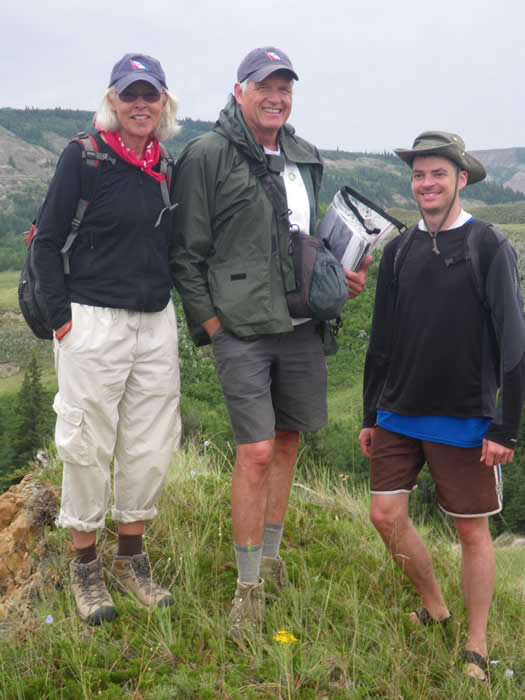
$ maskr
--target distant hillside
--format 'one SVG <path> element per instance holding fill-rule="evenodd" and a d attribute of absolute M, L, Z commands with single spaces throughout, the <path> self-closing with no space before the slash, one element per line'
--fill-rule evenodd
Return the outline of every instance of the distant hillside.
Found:
<path fill-rule="evenodd" d="M 521 147 L 516 148 L 496 149 L 473 151 L 472 154 L 479 158 L 486 168 L 490 179 L 496 182 L 519 192 L 525 193 L 525 148 Z"/>
<path fill-rule="evenodd" d="M 93 113 L 88 111 L 60 109 L 47 110 L 33 109 L 22 110 L 3 108 L 0 112 L 0 240 L 24 230 L 35 214 L 48 182 L 53 173 L 58 156 L 70 138 L 80 131 L 92 130 Z M 397 207 L 414 208 L 410 190 L 410 170 L 390 152 L 379 154 L 336 151 L 321 151 L 326 165 L 321 191 L 321 202 L 327 204 L 344 183 L 350 185 L 385 208 Z M 477 152 L 478 157 L 485 163 L 489 174 L 488 181 L 468 188 L 465 192 L 467 206 L 502 204 L 525 200 L 525 147 Z M 188 141 L 210 130 L 213 126 L 213 122 L 185 119 L 181 121 L 182 130 L 176 137 L 165 143 L 176 157 Z"/>

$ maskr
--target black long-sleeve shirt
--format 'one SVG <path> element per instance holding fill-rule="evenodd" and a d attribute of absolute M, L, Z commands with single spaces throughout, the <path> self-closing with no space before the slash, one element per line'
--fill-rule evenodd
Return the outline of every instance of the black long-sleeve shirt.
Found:
<path fill-rule="evenodd" d="M 102 161 L 99 166 L 94 196 L 85 213 L 80 230 L 71 251 L 71 275 L 65 278 L 61 250 L 71 229 L 71 225 L 81 193 L 82 168 L 89 167 L 81 163 L 81 145 L 74 142 L 67 146 L 59 161 L 40 214 L 34 254 L 42 291 L 53 328 L 58 328 L 71 318 L 70 302 L 92 305 L 151 312 L 162 310 L 169 301 L 172 282 L 168 261 L 172 235 L 171 214 L 167 211 L 156 229 L 155 223 L 164 205 L 159 182 L 150 176 L 119 158 L 105 143 L 100 150 L 110 153 L 115 162 Z"/>
<path fill-rule="evenodd" d="M 397 237 L 385 247 L 379 270 L 371 335 L 365 367 L 364 384 L 364 427 L 374 426 L 378 408 L 409 416 L 492 417 L 487 438 L 511 448 L 515 448 L 525 391 L 525 327 L 515 254 L 509 242 L 500 234 L 493 255 L 485 272 L 484 294 L 489 307 L 486 311 L 475 288 L 469 264 L 464 255 L 467 224 L 438 234 L 439 255 L 433 254 L 429 233 L 418 230 L 408 250 L 395 285 L 393 267 L 395 254 L 402 237 Z M 488 225 L 482 235 L 495 235 Z"/>

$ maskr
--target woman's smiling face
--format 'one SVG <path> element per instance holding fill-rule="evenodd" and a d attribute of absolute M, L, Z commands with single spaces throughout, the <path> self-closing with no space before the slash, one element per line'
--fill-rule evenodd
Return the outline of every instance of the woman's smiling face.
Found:
<path fill-rule="evenodd" d="M 163 93 L 159 93 L 151 84 L 145 81 L 136 81 L 127 87 L 119 94 L 112 99 L 112 105 L 120 123 L 120 134 L 125 144 L 128 140 L 143 139 L 148 139 L 159 124 L 166 97 Z"/>

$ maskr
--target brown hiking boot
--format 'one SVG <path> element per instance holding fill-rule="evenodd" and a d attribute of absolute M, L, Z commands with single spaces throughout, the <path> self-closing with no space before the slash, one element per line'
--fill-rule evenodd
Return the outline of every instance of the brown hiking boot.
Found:
<path fill-rule="evenodd" d="M 245 583 L 238 580 L 235 594 L 232 603 L 232 608 L 229 617 L 231 624 L 230 633 L 233 641 L 242 647 L 247 639 L 253 638 L 261 628 L 264 610 L 264 582 L 261 578 L 258 584 Z"/>
<path fill-rule="evenodd" d="M 101 558 L 98 558 L 87 564 L 82 564 L 73 560 L 70 564 L 70 572 L 71 586 L 80 618 L 93 625 L 98 625 L 104 622 L 114 620 L 116 613 L 112 599 L 105 585 Z"/>
<path fill-rule="evenodd" d="M 131 593 L 141 604 L 149 608 L 156 607 L 164 607 L 171 606 L 174 602 L 169 591 L 164 589 L 152 579 L 150 564 L 147 555 L 144 553 L 131 556 L 121 556 L 117 555 L 113 559 L 111 571 L 115 577 L 120 588 L 127 592 Z"/>
<path fill-rule="evenodd" d="M 279 557 L 274 558 L 263 556 L 261 562 L 261 575 L 265 582 L 275 587 L 279 591 L 289 585 L 289 581 L 285 562 Z"/>

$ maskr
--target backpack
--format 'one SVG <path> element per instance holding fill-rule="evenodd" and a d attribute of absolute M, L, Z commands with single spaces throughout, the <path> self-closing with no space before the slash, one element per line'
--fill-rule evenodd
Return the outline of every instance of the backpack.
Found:
<path fill-rule="evenodd" d="M 288 252 L 292 258 L 295 275 L 296 289 L 286 294 L 288 309 L 293 318 L 311 318 L 322 321 L 338 319 L 337 330 L 343 324 L 338 318 L 348 297 L 348 293 L 343 266 L 330 251 L 325 241 L 314 236 L 291 231 Z M 275 184 L 266 162 L 249 161 L 252 171 L 259 179 L 273 207 L 278 219 L 288 220 L 288 208 L 287 201 Z"/>
<path fill-rule="evenodd" d="M 19 306 L 26 323 L 38 339 L 53 339 L 53 329 L 49 321 L 46 305 L 41 292 L 38 274 L 34 260 L 34 247 L 32 243 L 38 233 L 38 222 L 45 199 L 40 206 L 36 217 L 29 230 L 22 235 L 28 248 L 27 255 L 22 267 L 18 288 Z M 82 132 L 70 141 L 79 143 L 82 148 L 81 193 L 71 225 L 71 229 L 61 250 L 63 259 L 64 275 L 70 275 L 70 251 L 79 232 L 83 218 L 96 190 L 101 162 L 105 160 L 115 165 L 116 159 L 109 153 L 100 153 L 100 135 L 93 136 Z M 174 208 L 170 201 L 169 190 L 174 162 L 173 158 L 161 148 L 160 172 L 167 178 L 160 185 L 165 208 L 161 212 L 155 225 L 159 225 L 163 213 Z"/>
<path fill-rule="evenodd" d="M 500 244 L 506 239 L 504 235 L 488 223 L 478 219 L 473 219 L 468 225 L 464 241 L 464 248 L 461 257 L 444 259 L 444 263 L 447 267 L 462 260 L 466 261 L 469 267 L 471 279 L 476 293 L 485 312 L 490 317 L 490 309 L 485 293 L 485 282 L 490 264 Z M 402 234 L 394 256 L 393 265 L 393 281 L 394 293 L 398 292 L 399 274 L 417 230 L 419 226 L 415 225 Z M 487 229 L 491 231 L 491 236 L 480 235 Z"/>

